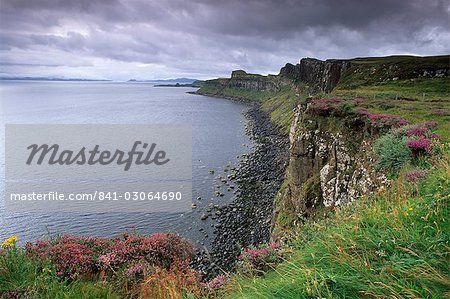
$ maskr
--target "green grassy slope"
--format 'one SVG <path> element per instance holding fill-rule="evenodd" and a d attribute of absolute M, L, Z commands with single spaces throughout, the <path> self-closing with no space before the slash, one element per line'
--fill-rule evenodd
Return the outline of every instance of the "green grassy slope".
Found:
<path fill-rule="evenodd" d="M 427 180 L 419 185 L 412 184 L 399 180 L 393 188 L 349 206 L 338 209 L 333 217 L 307 223 L 301 230 L 297 239 L 293 255 L 276 269 L 262 277 L 248 278 L 237 276 L 229 287 L 232 291 L 228 298 L 448 298 L 450 287 L 450 272 L 448 267 L 450 243 L 449 220 L 450 187 L 449 156 L 447 155 L 431 172 Z"/>
<path fill-rule="evenodd" d="M 338 97 L 346 99 L 362 98 L 362 106 L 372 113 L 400 115 L 414 124 L 426 121 L 436 121 L 438 125 L 436 130 L 446 148 L 441 155 L 429 161 L 428 178 L 420 183 L 407 183 L 404 177 L 408 169 L 403 169 L 391 188 L 345 207 L 338 208 L 335 213 L 309 220 L 295 232 L 297 238 L 288 248 L 293 252 L 279 267 L 259 277 L 250 277 L 240 274 L 236 275 L 228 287 L 227 298 L 450 298 L 450 281 L 449 258 L 450 240 L 449 224 L 450 182 L 450 77 L 431 77 L 409 78 L 411 74 L 418 65 L 434 68 L 448 67 L 448 56 L 419 60 L 408 57 L 369 58 L 353 60 L 357 65 L 349 70 L 335 89 L 329 94 L 319 94 L 315 97 Z M 284 119 L 279 123 L 282 127 L 291 117 L 292 101 L 285 99 L 281 92 L 263 103 L 263 107 L 271 107 L 278 119 Z M 298 92 L 298 87 L 293 98 L 298 102 L 303 98 Z M 393 67 L 403 73 L 403 78 Z"/>

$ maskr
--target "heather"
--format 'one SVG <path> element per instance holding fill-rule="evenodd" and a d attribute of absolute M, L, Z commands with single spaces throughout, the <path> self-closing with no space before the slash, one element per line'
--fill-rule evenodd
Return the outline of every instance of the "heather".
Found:
<path fill-rule="evenodd" d="M 427 171 L 423 170 L 414 170 L 407 173 L 406 173 L 405 177 L 406 181 L 410 183 L 415 182 L 421 181 L 421 180 L 425 179 L 427 175 Z"/>
<path fill-rule="evenodd" d="M 227 281 L 221 276 L 209 282 L 203 281 L 201 275 L 190 266 L 194 253 L 194 248 L 189 242 L 174 234 L 157 234 L 146 236 L 128 232 L 117 238 L 104 238 L 64 235 L 27 244 L 24 248 L 15 246 L 19 236 L 13 236 L 4 241 L 0 253 L 0 293 L 7 298 L 11 296 L 41 298 L 54 298 L 70 296 L 77 298 L 183 298 L 188 295 L 192 298 L 205 298 L 215 295 L 218 288 Z M 45 284 L 50 284 L 52 288 L 47 288 Z"/>
<path fill-rule="evenodd" d="M 109 239 L 66 235 L 45 241 L 40 240 L 34 243 L 28 243 L 26 246 L 26 254 L 32 258 L 39 260 L 43 264 L 48 263 L 54 266 L 57 275 L 72 279 L 82 275 L 94 274 L 101 272 L 113 272 L 123 268 L 127 268 L 137 262 L 140 262 L 167 269 L 176 261 L 184 261 L 189 260 L 193 257 L 194 251 L 192 245 L 178 236 L 173 234 L 157 234 L 150 236 L 142 236 L 135 234 L 126 233 L 122 237 Z"/>
<path fill-rule="evenodd" d="M 237 268 L 241 275 L 253 275 L 264 274 L 266 271 L 275 269 L 277 265 L 282 261 L 283 256 L 283 252 L 279 243 L 270 243 L 255 247 L 246 248 L 242 251 L 240 256 L 238 258 L 239 262 L 238 263 Z"/>
<path fill-rule="evenodd" d="M 310 114 L 323 117 L 332 116 L 340 118 L 347 118 L 358 119 L 365 123 L 367 127 L 380 132 L 389 130 L 393 128 L 399 128 L 410 124 L 407 120 L 400 116 L 380 113 L 371 113 L 366 107 L 365 109 L 366 100 L 362 98 L 358 98 L 351 100 L 346 100 L 339 98 L 317 98 L 309 101 L 306 112 Z"/>

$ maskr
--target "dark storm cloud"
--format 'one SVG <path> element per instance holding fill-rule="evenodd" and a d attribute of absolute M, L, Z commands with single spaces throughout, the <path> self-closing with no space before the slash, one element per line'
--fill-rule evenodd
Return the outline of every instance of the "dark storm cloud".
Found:
<path fill-rule="evenodd" d="M 286 62 L 296 62 L 300 57 L 337 58 L 398 54 L 416 54 L 421 55 L 448 54 L 450 45 L 449 2 L 445 0 L 396 0 L 365 1 L 355 0 L 301 0 L 253 0 L 243 1 L 171 0 L 167 1 L 125 0 L 76 0 L 0 0 L 0 61 L 1 73 L 60 71 L 59 76 L 76 74 L 127 79 L 130 75 L 146 78 L 162 76 L 191 75 L 202 77 L 225 75 L 234 68 L 242 68 L 256 72 L 276 72 Z M 76 65 L 78 74 L 71 70 Z"/>

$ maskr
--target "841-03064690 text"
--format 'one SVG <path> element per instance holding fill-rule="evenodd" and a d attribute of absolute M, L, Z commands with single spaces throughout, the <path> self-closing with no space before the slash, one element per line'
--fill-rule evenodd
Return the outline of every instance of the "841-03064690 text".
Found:
<path fill-rule="evenodd" d="M 95 191 L 91 193 L 70 193 L 68 194 L 64 192 L 50 191 L 52 192 L 40 193 L 36 192 L 24 193 L 10 193 L 10 201 L 116 201 L 120 200 L 131 201 L 179 201 L 183 199 L 183 194 L 179 191 L 151 191 L 147 192 L 143 191 L 128 191 L 124 192 L 106 191 Z"/>

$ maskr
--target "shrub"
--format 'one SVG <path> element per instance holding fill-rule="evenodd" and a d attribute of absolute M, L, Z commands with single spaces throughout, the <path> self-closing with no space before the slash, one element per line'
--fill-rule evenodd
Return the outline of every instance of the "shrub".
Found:
<path fill-rule="evenodd" d="M 398 137 L 408 137 L 407 145 L 412 151 L 415 156 L 423 154 L 431 155 L 433 149 L 434 143 L 438 143 L 440 136 L 432 132 L 432 129 L 436 128 L 437 123 L 433 121 L 429 121 L 423 123 L 407 126 L 394 130 L 393 134 Z"/>
<path fill-rule="evenodd" d="M 50 263 L 56 267 L 57 275 L 73 279 L 79 276 L 112 270 L 113 271 L 121 267 L 127 268 L 131 266 L 136 266 L 137 262 L 144 261 L 153 266 L 157 266 L 168 270 L 174 262 L 179 261 L 190 260 L 194 254 L 194 250 L 191 244 L 175 234 L 155 234 L 151 236 L 140 236 L 133 234 L 126 234 L 121 238 L 116 238 L 110 239 L 73 236 L 66 235 L 47 241 L 38 241 L 34 243 L 27 243 L 26 250 L 29 256 L 38 260 L 43 264 Z"/>
<path fill-rule="evenodd" d="M 202 284 L 209 292 L 213 292 L 216 291 L 224 286 L 228 281 L 228 276 L 227 276 L 223 274 L 217 276 L 208 282 Z"/>
<path fill-rule="evenodd" d="M 388 170 L 393 171 L 397 170 L 405 164 L 411 160 L 411 150 L 406 146 L 407 142 L 407 137 L 398 137 L 392 134 L 386 134 L 381 137 L 376 141 L 374 145 L 374 149 L 379 158 L 379 166 Z"/>
<path fill-rule="evenodd" d="M 65 235 L 54 239 L 46 241 L 38 241 L 35 243 L 27 243 L 26 248 L 27 254 L 31 257 L 35 258 L 42 262 L 43 264 L 50 263 L 55 265 L 57 275 L 67 277 L 73 279 L 82 274 L 89 274 L 96 271 L 96 267 L 95 262 L 101 251 L 106 249 L 109 245 L 106 239 L 83 237 Z"/>
<path fill-rule="evenodd" d="M 307 112 L 313 114 L 321 116 L 328 116 L 332 114 L 343 102 L 343 100 L 338 98 L 323 98 L 319 99 L 315 99 L 310 102 L 307 109 Z"/>
<path fill-rule="evenodd" d="M 245 248 L 238 258 L 240 268 L 246 272 L 253 274 L 261 273 L 274 268 L 282 259 L 282 253 L 280 249 L 280 245 L 277 243 L 271 243 L 260 247 L 252 248 Z"/>
<path fill-rule="evenodd" d="M 367 116 L 370 121 L 372 126 L 378 128 L 382 129 L 385 128 L 398 128 L 404 126 L 408 124 L 407 120 L 399 116 L 386 114 L 370 114 L 370 112 Z"/>
<path fill-rule="evenodd" d="M 430 115 L 435 116 L 450 116 L 450 109 L 436 109 L 431 111 Z"/>
<path fill-rule="evenodd" d="M 411 140 L 407 141 L 407 145 L 413 152 L 418 153 L 424 153 L 431 154 L 431 148 L 432 142 L 430 139 L 426 138 L 419 138 L 421 139 Z"/>
<path fill-rule="evenodd" d="M 356 108 L 356 104 L 355 103 L 350 101 L 346 101 L 341 104 L 338 110 L 340 111 L 340 114 L 344 115 L 348 115 L 353 114 Z"/>
<path fill-rule="evenodd" d="M 357 106 L 361 105 L 366 103 L 366 99 L 365 98 L 357 97 L 353 99 L 354 104 Z"/>
<path fill-rule="evenodd" d="M 361 116 L 366 116 L 366 117 L 370 114 L 368 110 L 365 108 L 358 107 L 360 108 L 356 108 L 356 113 L 360 115 Z"/>
<path fill-rule="evenodd" d="M 167 269 L 156 267 L 151 275 L 145 278 L 143 282 L 139 284 L 135 292 L 138 298 L 151 298 L 155 299 L 178 298 L 205 298 L 205 289 L 201 286 L 199 274 L 193 270 L 184 262 L 177 262 L 172 265 L 170 269 Z"/>
<path fill-rule="evenodd" d="M 423 170 L 413 170 L 415 171 L 411 171 L 406 174 L 406 180 L 409 182 L 416 182 L 426 178 L 427 174 L 427 171 Z"/>
<path fill-rule="evenodd" d="M 168 269 L 176 261 L 190 260 L 194 254 L 194 250 L 191 244 L 175 234 L 155 234 L 151 236 L 142 236 L 131 234 L 126 235 L 124 239 L 115 239 L 113 243 L 104 254 L 99 259 L 99 266 L 104 269 L 117 268 L 127 264 L 133 261 L 144 260 L 153 265 Z"/>

